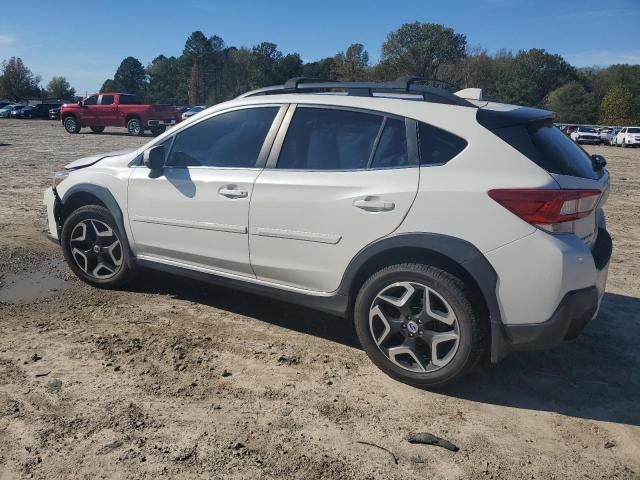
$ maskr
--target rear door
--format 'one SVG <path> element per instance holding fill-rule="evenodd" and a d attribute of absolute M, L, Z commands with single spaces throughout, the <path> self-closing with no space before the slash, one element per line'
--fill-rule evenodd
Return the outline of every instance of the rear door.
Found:
<path fill-rule="evenodd" d="M 309 290 L 327 292 L 336 290 L 348 263 L 366 245 L 393 232 L 401 223 L 416 196 L 419 180 L 415 127 L 415 122 L 368 111 L 300 105 L 290 107 L 271 152 L 267 166 L 254 183 L 250 214 L 250 253 L 253 270 L 260 279 Z"/>
<path fill-rule="evenodd" d="M 97 124 L 104 126 L 118 126 L 118 121 L 117 110 L 115 98 L 114 94 L 101 94 L 99 100 L 98 104 L 95 108 L 97 119 Z"/>

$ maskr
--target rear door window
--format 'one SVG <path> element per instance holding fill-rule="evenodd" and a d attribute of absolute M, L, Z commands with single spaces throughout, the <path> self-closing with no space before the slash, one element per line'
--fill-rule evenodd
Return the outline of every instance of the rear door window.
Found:
<path fill-rule="evenodd" d="M 102 95 L 100 102 L 100 105 L 112 105 L 114 102 L 114 95 Z"/>
<path fill-rule="evenodd" d="M 335 170 L 350 170 L 367 168 L 375 142 L 383 122 L 384 116 L 346 110 L 302 107 L 298 107 L 287 132 L 277 165 L 278 169 Z"/>

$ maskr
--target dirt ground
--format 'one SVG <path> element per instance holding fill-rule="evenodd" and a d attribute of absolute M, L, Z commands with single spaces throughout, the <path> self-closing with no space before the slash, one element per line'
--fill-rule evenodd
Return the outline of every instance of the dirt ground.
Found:
<path fill-rule="evenodd" d="M 608 158 L 613 187 L 606 212 L 615 247 L 602 314 L 575 340 L 553 351 L 513 354 L 499 365 L 485 365 L 461 384 L 439 393 L 418 390 L 389 379 L 371 364 L 358 345 L 352 327 L 343 320 L 298 307 L 158 273 L 145 272 L 125 291 L 101 291 L 78 282 L 63 262 L 60 249 L 45 239 L 42 192 L 51 182 L 52 173 L 73 159 L 94 153 L 138 146 L 149 139 L 133 138 L 113 129 L 102 134 L 67 135 L 57 122 L 0 119 L 0 480 L 19 478 L 126 478 L 441 479 L 491 479 L 640 478 L 640 149 L 588 147 Z M 455 453 L 438 447 L 408 444 L 406 435 L 421 430 L 446 438 L 461 448 Z"/>

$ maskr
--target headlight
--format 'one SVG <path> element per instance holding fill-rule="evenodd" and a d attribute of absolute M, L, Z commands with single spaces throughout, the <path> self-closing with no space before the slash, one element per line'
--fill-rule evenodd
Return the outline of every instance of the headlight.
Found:
<path fill-rule="evenodd" d="M 53 188 L 55 188 L 64 180 L 68 177 L 69 173 L 69 171 L 65 170 L 61 171 L 55 172 L 53 180 Z"/>

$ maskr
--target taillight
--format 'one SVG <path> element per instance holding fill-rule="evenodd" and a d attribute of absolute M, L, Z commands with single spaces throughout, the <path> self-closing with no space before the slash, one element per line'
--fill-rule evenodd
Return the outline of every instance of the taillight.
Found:
<path fill-rule="evenodd" d="M 562 223 L 582 218 L 589 215 L 597 205 L 601 190 L 567 189 L 495 189 L 489 191 L 488 196 L 513 213 L 530 224 L 547 225 Z"/>

